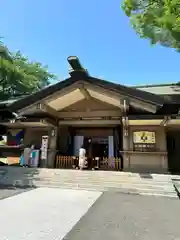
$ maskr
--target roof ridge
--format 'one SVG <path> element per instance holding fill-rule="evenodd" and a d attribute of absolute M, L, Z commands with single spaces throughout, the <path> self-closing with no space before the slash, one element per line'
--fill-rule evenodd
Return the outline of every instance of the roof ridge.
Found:
<path fill-rule="evenodd" d="M 178 85 L 178 82 L 174 83 L 170 83 L 164 84 L 154 84 L 140 85 L 130 86 L 133 88 L 139 88 L 154 87 L 160 87 L 169 86 L 173 86 Z"/>

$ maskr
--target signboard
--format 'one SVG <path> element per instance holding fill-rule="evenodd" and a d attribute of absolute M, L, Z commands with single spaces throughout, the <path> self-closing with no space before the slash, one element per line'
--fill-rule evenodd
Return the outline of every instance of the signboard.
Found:
<path fill-rule="evenodd" d="M 145 144 L 155 144 L 156 142 L 155 136 L 155 132 L 147 131 L 135 131 L 137 132 L 133 132 L 133 141 L 134 143 Z"/>
<path fill-rule="evenodd" d="M 156 145 L 156 141 L 155 132 L 151 131 L 135 131 L 137 132 L 133 132 L 133 140 L 134 150 L 137 151 L 155 151 Z"/>
<path fill-rule="evenodd" d="M 41 159 L 46 160 L 47 158 L 48 144 L 48 136 L 42 136 L 42 140 L 41 151 Z"/>

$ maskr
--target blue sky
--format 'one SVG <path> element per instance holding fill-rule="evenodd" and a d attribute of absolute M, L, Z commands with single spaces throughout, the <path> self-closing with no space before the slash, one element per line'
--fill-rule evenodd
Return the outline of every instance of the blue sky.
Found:
<path fill-rule="evenodd" d="M 130 26 L 129 20 L 124 14 L 120 8 L 121 1 L 115 0 L 93 0 L 89 1 L 81 0 L 31 0 L 27 1 L 23 0 L 1 0 L 1 4 L 0 25 L 0 36 L 4 37 L 4 41 L 12 51 L 19 50 L 26 55 L 32 60 L 36 60 L 48 65 L 50 71 L 58 75 L 60 80 L 68 77 L 68 66 L 66 58 L 70 55 L 77 55 L 80 59 L 84 67 L 88 69 L 89 73 L 94 76 L 99 77 L 122 84 L 133 85 L 164 83 L 168 83 L 175 82 L 180 80 L 180 69 L 179 64 L 180 54 L 176 53 L 174 50 L 158 46 L 152 47 L 148 41 L 139 38 Z"/>

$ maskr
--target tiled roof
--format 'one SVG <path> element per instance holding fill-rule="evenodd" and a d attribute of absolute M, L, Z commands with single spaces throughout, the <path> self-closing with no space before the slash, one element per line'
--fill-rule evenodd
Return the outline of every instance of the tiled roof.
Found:
<path fill-rule="evenodd" d="M 138 86 L 134 86 L 133 88 L 141 90 L 155 94 L 162 95 L 170 95 L 174 94 L 175 95 L 180 94 L 180 84 L 174 83 L 173 84 L 169 84 L 155 85 L 150 85 Z"/>

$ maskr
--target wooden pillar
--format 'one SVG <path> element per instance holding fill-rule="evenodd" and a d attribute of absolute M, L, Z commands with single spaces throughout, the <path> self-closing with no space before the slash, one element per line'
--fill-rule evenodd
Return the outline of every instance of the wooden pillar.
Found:
<path fill-rule="evenodd" d="M 169 120 L 171 120 L 171 117 L 169 116 L 164 116 L 164 119 L 161 124 L 162 128 L 162 130 L 161 134 L 163 135 L 163 139 L 162 146 L 163 146 L 161 150 L 167 154 L 162 155 L 161 158 L 161 166 L 164 173 L 168 173 L 168 161 L 167 146 L 167 128 L 166 128 L 168 124 Z"/>
<path fill-rule="evenodd" d="M 51 128 L 49 131 L 49 135 L 48 133 L 49 139 L 49 145 L 48 156 L 47 160 L 46 167 L 51 168 L 55 167 L 54 166 L 55 159 L 56 155 L 57 139 L 58 135 L 58 129 L 57 127 L 53 127 L 55 128 Z"/>
<path fill-rule="evenodd" d="M 122 131 L 123 137 L 122 135 L 123 145 L 123 168 L 124 170 L 128 169 L 130 166 L 129 162 L 129 156 L 127 152 L 125 152 L 129 150 L 129 132 L 128 119 L 129 103 L 128 99 L 124 99 L 123 102 L 122 120 Z"/>
<path fill-rule="evenodd" d="M 129 133 L 128 118 L 129 117 L 124 117 L 126 118 L 122 120 L 125 120 L 121 122 L 123 122 L 123 132 L 122 130 L 123 136 L 123 169 L 125 170 L 129 168 L 130 166 L 129 158 L 129 154 L 127 152 L 129 149 L 129 136 L 130 138 Z"/>
<path fill-rule="evenodd" d="M 167 173 L 168 171 L 168 154 L 165 154 L 161 156 L 161 163 L 163 171 L 163 172 Z M 166 130 L 166 122 L 163 127 L 162 133 L 163 135 L 163 149 L 161 149 L 165 152 L 167 152 L 167 144 L 166 133 L 167 135 Z"/>

